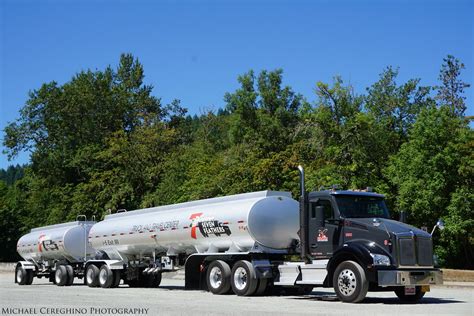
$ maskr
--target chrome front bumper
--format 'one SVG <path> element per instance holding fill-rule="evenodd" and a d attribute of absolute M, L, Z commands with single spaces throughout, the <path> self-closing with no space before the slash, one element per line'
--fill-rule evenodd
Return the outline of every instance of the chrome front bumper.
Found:
<path fill-rule="evenodd" d="M 438 285 L 443 284 L 443 273 L 439 270 L 383 270 L 378 272 L 378 286 L 398 286 L 421 285 Z"/>

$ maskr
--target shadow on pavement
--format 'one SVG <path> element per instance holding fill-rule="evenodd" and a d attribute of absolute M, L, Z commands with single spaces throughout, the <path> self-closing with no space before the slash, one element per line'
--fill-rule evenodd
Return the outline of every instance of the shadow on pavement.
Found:
<path fill-rule="evenodd" d="M 444 304 L 463 303 L 467 302 L 463 301 L 452 299 L 435 298 L 431 297 L 424 298 L 419 301 L 415 303 L 411 302 L 401 302 L 398 298 L 394 297 L 366 297 L 360 304 L 374 304 L 397 305 L 410 305 L 417 304 L 415 305 L 426 304 Z M 334 301 L 338 302 L 340 300 L 333 294 L 316 294 L 312 294 L 302 297 L 291 297 L 291 299 L 300 300 L 328 301 Z"/>

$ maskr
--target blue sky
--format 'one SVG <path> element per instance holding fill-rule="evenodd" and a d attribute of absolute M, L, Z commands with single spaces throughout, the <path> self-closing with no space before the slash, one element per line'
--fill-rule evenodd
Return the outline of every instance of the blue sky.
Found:
<path fill-rule="evenodd" d="M 131 52 L 144 64 L 147 84 L 155 85 L 154 93 L 166 103 L 177 97 L 193 114 L 223 107 L 223 93 L 237 89 L 237 76 L 251 69 L 257 70 L 283 68 L 285 82 L 311 101 L 315 101 L 314 88 L 317 81 L 330 81 L 334 75 L 340 75 L 361 93 L 378 78 L 378 74 L 388 65 L 400 67 L 399 83 L 412 78 L 421 78 L 424 85 L 436 84 L 442 58 L 451 53 L 466 63 L 463 80 L 474 84 L 473 35 L 474 6 L 472 1 L 267 1 L 82 1 L 0 0 L 0 130 L 18 117 L 18 112 L 28 98 L 28 91 L 39 88 L 41 84 L 49 81 L 66 82 L 77 72 L 84 69 L 103 69 L 108 65 L 116 66 L 121 52 Z M 25 153 L 9 163 L 5 155 L 0 154 L 0 168 L 5 168 L 12 163 L 26 163 L 29 155 Z M 468 92 L 468 115 L 474 115 L 472 87 Z"/>

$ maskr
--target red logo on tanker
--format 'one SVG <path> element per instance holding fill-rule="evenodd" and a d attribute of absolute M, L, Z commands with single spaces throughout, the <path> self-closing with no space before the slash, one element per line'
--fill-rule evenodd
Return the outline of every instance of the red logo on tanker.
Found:
<path fill-rule="evenodd" d="M 38 248 L 39 252 L 51 250 L 58 250 L 59 248 L 58 244 L 55 242 L 47 238 L 45 234 L 41 234 L 39 237 L 38 242 Z"/>
<path fill-rule="evenodd" d="M 202 235 L 206 238 L 210 235 L 214 235 L 218 237 L 222 235 L 222 234 L 231 235 L 231 231 L 228 225 L 224 225 L 223 223 L 213 219 L 209 218 L 202 218 L 203 212 L 199 213 L 194 213 L 188 218 L 192 220 L 192 223 L 190 224 L 191 230 L 191 236 L 193 239 L 197 239 L 196 231 L 198 227 Z"/>

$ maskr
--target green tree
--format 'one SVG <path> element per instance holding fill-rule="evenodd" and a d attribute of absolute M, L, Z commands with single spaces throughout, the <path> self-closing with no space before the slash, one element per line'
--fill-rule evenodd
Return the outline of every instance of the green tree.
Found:
<path fill-rule="evenodd" d="M 389 177 L 398 189 L 397 205 L 398 209 L 410 211 L 409 222 L 417 227 L 424 226 L 432 227 L 435 223 L 437 218 L 444 218 L 446 222 L 446 230 L 442 232 L 441 247 L 437 247 L 437 252 L 445 264 L 452 266 L 473 267 L 473 249 L 472 234 L 474 230 L 473 185 L 472 181 L 474 177 L 472 159 L 472 149 L 473 133 L 465 121 L 457 117 L 453 117 L 450 106 L 442 106 L 439 110 L 435 108 L 423 111 L 410 133 L 409 141 L 401 146 L 400 152 L 391 159 L 387 172 Z"/>
<path fill-rule="evenodd" d="M 443 84 L 437 88 L 438 91 L 437 98 L 439 102 L 449 107 L 454 115 L 463 116 L 467 108 L 465 101 L 464 90 L 471 85 L 460 79 L 461 71 L 466 67 L 458 59 L 451 55 L 449 55 L 443 59 L 443 64 L 439 76 L 439 80 Z"/>

